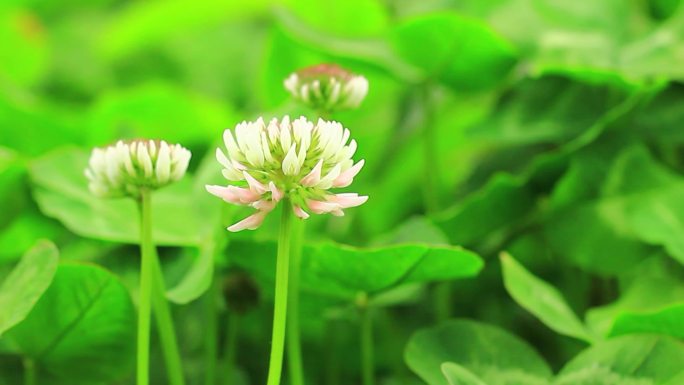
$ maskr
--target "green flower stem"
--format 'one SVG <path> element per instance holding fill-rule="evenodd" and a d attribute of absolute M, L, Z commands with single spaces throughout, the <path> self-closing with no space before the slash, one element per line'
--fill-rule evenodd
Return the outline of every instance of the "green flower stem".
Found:
<path fill-rule="evenodd" d="M 161 267 L 152 237 L 151 190 L 142 190 L 139 203 L 141 222 L 141 252 L 142 256 L 141 267 L 139 311 L 138 330 L 138 356 L 137 379 L 138 385 L 149 385 L 149 353 L 151 321 L 151 314 L 153 308 L 168 376 L 169 385 L 184 385 L 185 382 L 183 376 L 180 356 L 176 339 L 171 311 L 165 296 L 165 286 Z"/>
<path fill-rule="evenodd" d="M 372 320 L 368 303 L 368 298 L 366 293 L 362 293 L 356 302 L 359 310 L 360 324 L 361 365 L 362 375 L 362 385 L 374 385 L 375 381 L 374 374 L 374 362 L 373 339 L 373 335 Z"/>
<path fill-rule="evenodd" d="M 435 214 L 439 209 L 439 176 L 441 175 L 440 166 L 437 149 L 438 137 L 436 130 L 434 104 L 432 94 L 432 86 L 429 82 L 422 86 L 424 119 L 423 123 L 424 157 L 424 173 L 425 177 L 424 196 L 424 205 L 426 214 L 431 215 Z M 435 314 L 435 318 L 439 323 L 451 317 L 451 282 L 443 282 L 436 285 L 433 289 L 433 295 Z"/>
<path fill-rule="evenodd" d="M 225 348 L 225 358 L 224 358 L 227 370 L 226 377 L 230 380 L 234 369 L 236 365 L 236 356 L 240 323 L 240 315 L 233 311 L 229 311 L 228 318 L 228 324 Z"/>
<path fill-rule="evenodd" d="M 437 143 L 438 139 L 435 124 L 435 114 L 432 95 L 432 87 L 428 82 L 422 88 L 424 119 L 423 124 L 424 160 L 423 164 L 425 181 L 424 190 L 424 200 L 425 210 L 428 215 L 436 213 L 439 209 L 439 195 L 438 188 L 439 184 L 440 168 L 437 149 Z"/>
<path fill-rule="evenodd" d="M 151 316 L 151 299 L 154 277 L 154 267 L 155 253 L 152 238 L 151 195 L 151 191 L 142 189 L 139 204 L 140 211 L 141 251 L 141 264 L 140 277 L 138 327 L 137 334 L 137 362 L 136 381 L 137 385 L 149 385 L 149 359 Z"/>
<path fill-rule="evenodd" d="M 168 381 L 169 385 L 184 385 L 185 383 L 182 368 L 182 362 L 178 346 L 171 309 L 165 295 L 166 291 L 162 269 L 157 255 L 155 250 L 153 255 L 154 271 L 154 282 L 152 302 L 155 317 L 167 373 Z"/>
<path fill-rule="evenodd" d="M 24 371 L 24 385 L 37 385 L 37 372 L 34 360 L 26 357 L 23 361 Z"/>
<path fill-rule="evenodd" d="M 302 240 L 304 228 L 304 222 L 300 220 L 294 220 L 292 228 L 291 253 L 290 259 L 289 282 L 289 287 L 287 331 L 287 353 L 288 369 L 290 377 L 290 385 L 304 385 L 304 377 L 302 359 L 300 330 L 299 317 L 299 287 L 302 246 Z"/>
<path fill-rule="evenodd" d="M 279 385 L 281 378 L 284 349 L 287 318 L 288 284 L 290 250 L 290 243 L 292 226 L 292 222 L 294 217 L 289 200 L 285 199 L 282 206 L 282 214 L 278 244 L 276 270 L 275 293 L 275 302 L 271 348 L 267 385 Z"/>
<path fill-rule="evenodd" d="M 433 293 L 435 315 L 436 321 L 441 322 L 447 320 L 451 317 L 452 313 L 452 286 L 450 282 L 440 282 L 435 285 Z"/>
<path fill-rule="evenodd" d="M 216 277 L 213 276 L 210 286 L 204 297 L 205 318 L 206 322 L 206 331 L 204 334 L 205 360 L 204 381 L 205 385 L 216 385 L 216 369 L 218 350 L 218 318 L 217 299 L 218 295 L 216 286 Z"/>
<path fill-rule="evenodd" d="M 326 318 L 326 340 L 324 352 L 325 356 L 325 370 L 326 376 L 325 385 L 340 385 L 341 372 L 339 354 L 338 348 L 339 344 L 339 331 L 342 326 L 337 318 Z"/>

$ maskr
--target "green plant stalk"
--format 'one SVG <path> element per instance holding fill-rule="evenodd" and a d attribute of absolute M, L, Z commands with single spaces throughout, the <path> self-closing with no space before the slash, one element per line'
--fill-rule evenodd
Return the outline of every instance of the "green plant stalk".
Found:
<path fill-rule="evenodd" d="M 360 325 L 361 360 L 362 378 L 362 385 L 374 385 L 375 381 L 374 374 L 374 362 L 373 339 L 372 319 L 370 314 L 370 310 L 366 304 L 359 307 Z"/>
<path fill-rule="evenodd" d="M 452 309 L 451 305 L 452 299 L 452 286 L 450 282 L 440 282 L 435 285 L 433 294 L 434 298 L 435 317 L 438 322 L 441 322 L 447 320 L 451 317 L 452 313 Z"/>
<path fill-rule="evenodd" d="M 288 302 L 287 339 L 287 355 L 288 369 L 290 380 L 290 385 L 304 385 L 304 376 L 302 358 L 300 329 L 299 318 L 299 288 L 302 247 L 302 240 L 304 228 L 304 222 L 299 220 L 293 220 L 292 233 L 288 291 L 289 295 Z"/>
<path fill-rule="evenodd" d="M 206 332 L 204 333 L 205 341 L 205 368 L 204 372 L 205 376 L 205 385 L 216 385 L 216 367 L 218 351 L 218 320 L 217 299 L 218 295 L 216 285 L 216 277 L 212 277 L 212 281 L 209 288 L 204 297 L 204 302 L 206 323 Z"/>
<path fill-rule="evenodd" d="M 326 378 L 325 385 L 340 385 L 341 372 L 340 368 L 338 347 L 339 343 L 339 328 L 342 327 L 337 319 L 333 318 L 328 318 L 326 321 L 325 367 Z"/>
<path fill-rule="evenodd" d="M 279 385 L 281 379 L 287 319 L 288 283 L 290 250 L 290 243 L 293 215 L 290 203 L 288 199 L 284 199 L 283 204 L 278 244 L 276 270 L 275 293 L 275 301 L 271 347 L 267 385 Z"/>
<path fill-rule="evenodd" d="M 137 331 L 137 354 L 136 381 L 137 385 L 149 385 L 149 360 L 150 340 L 151 318 L 151 299 L 154 277 L 154 248 L 152 238 L 151 193 L 149 190 L 142 190 L 139 202 L 140 214 L 140 226 L 141 236 L 140 240 L 141 252 L 140 286 L 139 289 L 139 309 Z"/>
<path fill-rule="evenodd" d="M 422 85 L 424 117 L 423 127 L 424 143 L 424 173 L 425 177 L 424 196 L 424 203 L 426 214 L 431 215 L 435 214 L 439 209 L 439 178 L 440 174 L 439 161 L 437 154 L 437 143 L 438 139 L 435 124 L 435 113 L 431 91 L 432 87 L 430 83 Z M 435 318 L 439 323 L 451 317 L 451 282 L 443 282 L 437 284 L 433 289 L 433 295 L 435 314 Z"/>
<path fill-rule="evenodd" d="M 229 380 L 231 377 L 231 373 L 236 365 L 236 354 L 237 350 L 240 320 L 240 315 L 234 312 L 229 311 L 228 318 L 228 324 L 225 348 L 225 356 L 224 358 L 227 370 L 226 376 Z"/>
<path fill-rule="evenodd" d="M 23 361 L 24 371 L 24 385 L 37 385 L 37 372 L 35 364 L 33 360 L 29 358 L 25 358 Z"/>
<path fill-rule="evenodd" d="M 155 317 L 167 373 L 167 380 L 170 385 L 185 385 L 182 367 L 182 362 L 178 346 L 171 309 L 165 295 L 166 292 L 162 268 L 155 250 L 153 254 L 154 272 L 154 282 L 152 302 Z"/>
<path fill-rule="evenodd" d="M 424 158 L 423 164 L 425 181 L 424 182 L 424 200 L 425 210 L 428 215 L 436 213 L 439 209 L 439 194 L 438 189 L 440 172 L 439 161 L 437 154 L 437 134 L 435 124 L 435 115 L 433 103 L 431 95 L 431 86 L 429 83 L 423 86 L 422 90 L 424 102 L 423 106 L 424 114 L 423 126 Z"/>

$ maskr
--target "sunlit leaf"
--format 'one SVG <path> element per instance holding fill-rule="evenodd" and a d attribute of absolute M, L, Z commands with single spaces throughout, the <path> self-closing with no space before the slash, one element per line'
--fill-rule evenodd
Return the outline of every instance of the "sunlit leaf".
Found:
<path fill-rule="evenodd" d="M 333 244 L 323 244 L 304 247 L 301 264 L 301 285 L 302 291 L 344 300 L 352 300 L 361 292 L 378 294 L 401 285 L 412 283 L 448 280 L 469 277 L 477 274 L 484 264 L 476 254 L 458 247 L 448 246 L 430 246 L 418 244 L 408 244 L 365 249 Z M 227 251 L 235 263 L 268 281 L 272 282 L 275 276 L 275 268 L 276 244 L 269 242 L 234 241 Z"/>
<path fill-rule="evenodd" d="M 58 252 L 55 246 L 48 241 L 41 241 L 26 253 L 8 277 L 0 284 L 0 308 L 4 309 L 0 316 L 0 336 L 5 332 L 22 321 L 36 304 L 50 284 L 57 269 L 58 257 Z"/>
<path fill-rule="evenodd" d="M 75 384 L 98 382 L 111 382 L 128 374 L 134 362 L 135 312 L 128 292 L 112 274 L 97 266 L 76 264 L 61 264 L 51 285 L 23 322 L 11 330 L 7 336 L 17 343 L 23 355 L 35 361 L 39 371 L 39 379 L 48 383 Z"/>
<path fill-rule="evenodd" d="M 135 202 L 131 199 L 101 199 L 92 195 L 87 188 L 87 179 L 82 175 L 88 161 L 88 152 L 79 149 L 68 148 L 51 153 L 33 162 L 29 170 L 30 176 L 34 184 L 34 195 L 42 211 L 47 215 L 58 219 L 73 232 L 84 236 L 106 240 L 129 243 L 137 243 L 139 238 L 139 216 Z M 202 235 L 213 229 L 218 214 L 212 205 L 217 201 L 206 194 L 203 185 L 193 185 L 188 178 L 154 193 L 152 200 L 153 236 L 156 243 L 164 245 L 199 245 Z"/>
<path fill-rule="evenodd" d="M 495 385 L 517 384 L 526 385 L 539 385 L 548 384 L 552 373 L 546 362 L 523 340 L 497 327 L 469 320 L 452 320 L 434 327 L 418 331 L 411 338 L 405 350 L 405 360 L 409 367 L 429 385 L 448 385 L 449 383 L 442 373 L 442 363 L 455 363 L 461 367 L 460 375 L 464 375 L 464 370 L 470 373 L 468 385 L 482 384 Z M 453 366 L 449 373 L 454 374 Z M 480 382 L 474 382 L 478 377 Z"/>
<path fill-rule="evenodd" d="M 501 260 L 504 283 L 508 292 L 516 302 L 534 315 L 550 328 L 559 333 L 591 342 L 594 338 L 569 306 L 559 291 L 554 287 L 533 275 L 507 253 L 502 253 Z"/>
<path fill-rule="evenodd" d="M 616 384 L 626 385 L 637 384 L 651 384 L 655 385 L 666 384 L 674 377 L 681 374 L 684 370 L 684 345 L 679 341 L 670 338 L 645 335 L 634 335 L 614 338 L 593 346 L 581 353 L 564 367 L 559 374 L 553 385 L 593 385 Z"/>
<path fill-rule="evenodd" d="M 393 42 L 397 50 L 404 59 L 424 70 L 427 78 L 436 78 L 448 85 L 460 90 L 476 90 L 494 86 L 506 76 L 516 62 L 515 50 L 510 44 L 485 24 L 477 20 L 450 13 L 437 13 L 419 16 L 405 21 L 398 26 L 393 36 Z"/>
<path fill-rule="evenodd" d="M 442 364 L 441 369 L 448 382 L 449 385 L 487 385 L 475 375 L 471 372 L 465 368 L 457 364 L 451 362 L 447 362 Z"/>

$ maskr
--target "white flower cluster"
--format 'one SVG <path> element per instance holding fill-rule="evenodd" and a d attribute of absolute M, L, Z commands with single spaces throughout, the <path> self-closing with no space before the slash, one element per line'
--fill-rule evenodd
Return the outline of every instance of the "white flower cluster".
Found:
<path fill-rule="evenodd" d="M 93 149 L 85 175 L 89 182 L 89 189 L 95 195 L 101 197 L 117 197 L 126 196 L 139 197 L 141 189 L 156 189 L 174 182 L 182 178 L 187 169 L 191 155 L 190 151 L 178 144 L 170 145 L 164 141 L 142 140 L 135 140 L 129 142 L 119 141 L 115 144 L 104 148 L 97 148 Z"/>
<path fill-rule="evenodd" d="M 257 209 L 256 213 L 228 228 L 231 232 L 246 229 L 256 229 L 282 198 L 288 199 L 295 214 L 302 219 L 308 218 L 311 213 L 320 214 L 329 213 L 339 216 L 343 215 L 343 209 L 362 205 L 369 197 L 351 193 L 332 194 L 328 189 L 348 186 L 364 164 L 364 160 L 354 163 L 352 159 L 357 147 L 356 141 L 350 140 L 350 131 L 337 122 L 319 119 L 315 124 L 302 117 L 291 122 L 287 115 L 280 120 L 274 118 L 267 125 L 261 117 L 256 122 L 243 122 L 237 125 L 234 132 L 225 129 L 224 138 L 227 155 L 219 148 L 216 152 L 217 159 L 223 167 L 223 177 L 239 185 L 220 186 L 206 185 L 208 191 L 230 203 L 250 206 Z"/>
<path fill-rule="evenodd" d="M 285 87 L 295 99 L 300 101 L 316 110 L 330 112 L 339 110 L 357 108 L 365 97 L 368 91 L 368 82 L 366 78 L 360 75 L 356 75 L 334 64 L 322 64 L 303 69 L 291 74 L 284 82 Z"/>

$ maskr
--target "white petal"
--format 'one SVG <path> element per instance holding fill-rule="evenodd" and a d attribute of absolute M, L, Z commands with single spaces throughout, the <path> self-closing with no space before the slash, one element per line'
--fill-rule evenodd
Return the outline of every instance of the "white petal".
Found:
<path fill-rule="evenodd" d="M 170 174 L 171 163 L 170 160 L 170 152 L 168 144 L 163 141 L 160 144 L 157 160 L 155 167 L 155 172 L 157 180 L 161 185 L 169 181 Z"/>
<path fill-rule="evenodd" d="M 296 152 L 296 148 L 295 144 L 292 144 L 284 159 L 282 163 L 282 170 L 285 175 L 295 175 L 299 173 L 299 163 L 298 158 Z"/>

